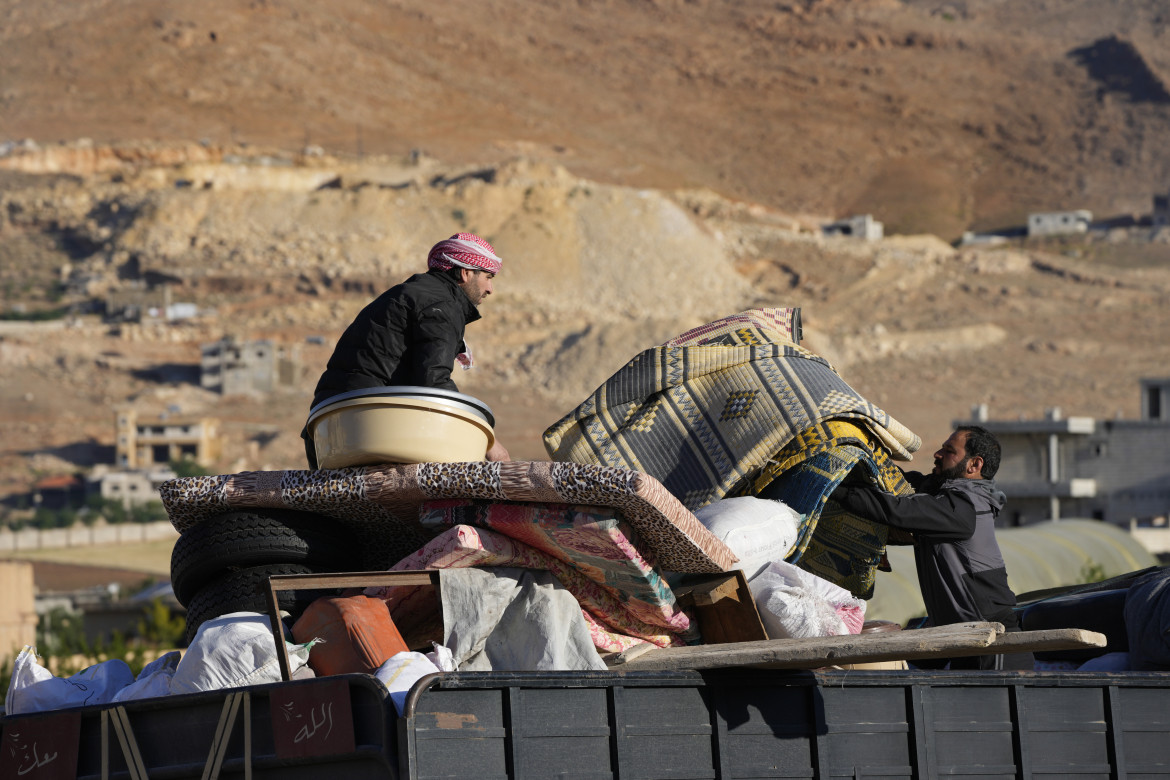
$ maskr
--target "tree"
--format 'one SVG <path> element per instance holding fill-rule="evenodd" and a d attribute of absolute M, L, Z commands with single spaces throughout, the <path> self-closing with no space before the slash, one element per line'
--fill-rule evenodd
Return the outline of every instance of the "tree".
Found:
<path fill-rule="evenodd" d="M 97 495 L 93 495 L 87 501 L 87 507 L 99 515 L 105 518 L 108 523 L 114 524 L 127 522 L 128 518 L 128 512 L 120 502 Z"/>
<path fill-rule="evenodd" d="M 168 516 L 160 501 L 153 501 L 145 504 L 141 504 L 133 506 L 130 511 L 130 521 L 137 523 L 146 523 L 167 520 Z"/>
<path fill-rule="evenodd" d="M 171 460 L 168 465 L 177 476 L 181 478 L 212 475 L 214 472 L 201 466 L 195 461 L 189 457 L 179 459 Z"/>
<path fill-rule="evenodd" d="M 44 530 L 55 528 L 57 525 L 57 515 L 53 510 L 40 506 L 35 510 L 32 521 L 32 525 L 36 528 Z"/>
<path fill-rule="evenodd" d="M 152 599 L 142 621 L 138 625 L 138 634 L 141 640 L 159 647 L 166 648 L 178 647 L 185 638 L 186 619 L 181 615 L 172 615 L 171 610 L 159 599 Z"/>

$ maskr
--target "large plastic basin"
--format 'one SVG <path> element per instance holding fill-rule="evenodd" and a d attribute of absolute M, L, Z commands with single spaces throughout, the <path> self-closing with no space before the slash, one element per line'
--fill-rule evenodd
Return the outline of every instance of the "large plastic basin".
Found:
<path fill-rule="evenodd" d="M 460 462 L 482 460 L 494 441 L 494 418 L 489 407 L 478 399 L 456 392 L 431 388 L 403 386 L 371 388 L 344 393 L 326 399 L 312 409 L 307 424 L 320 468 L 335 468 L 382 463 Z"/>

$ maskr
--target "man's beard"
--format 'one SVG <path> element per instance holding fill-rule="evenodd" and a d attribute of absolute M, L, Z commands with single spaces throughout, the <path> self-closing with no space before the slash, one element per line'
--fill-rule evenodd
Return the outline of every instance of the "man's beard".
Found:
<path fill-rule="evenodd" d="M 944 481 L 963 478 L 969 458 L 965 458 L 963 461 L 948 469 L 939 469 L 936 464 L 936 470 L 935 475 L 940 481 Z"/>

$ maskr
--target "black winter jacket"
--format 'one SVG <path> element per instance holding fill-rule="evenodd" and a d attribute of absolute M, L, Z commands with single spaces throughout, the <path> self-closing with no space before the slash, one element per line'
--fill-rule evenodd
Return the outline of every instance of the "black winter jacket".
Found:
<path fill-rule="evenodd" d="M 465 325 L 481 318 L 478 310 L 454 280 L 443 272 L 430 271 L 416 275 L 386 291 L 362 310 L 341 336 L 314 393 L 312 406 L 343 392 L 373 387 L 409 385 L 457 390 L 451 371 L 457 355 L 465 349 L 463 342 Z"/>
<path fill-rule="evenodd" d="M 852 514 L 913 533 L 915 541 L 915 559 L 919 582 L 928 615 L 934 625 L 983 621 L 1001 622 L 1008 629 L 1018 627 L 1018 619 L 1013 609 L 1017 600 L 1008 586 L 1006 569 L 995 536 L 995 519 L 1005 503 L 1004 495 L 991 480 L 960 479 L 941 481 L 936 477 L 910 472 L 905 475 L 917 492 L 912 496 L 897 497 L 867 485 L 854 484 L 842 485 L 831 496 Z"/>

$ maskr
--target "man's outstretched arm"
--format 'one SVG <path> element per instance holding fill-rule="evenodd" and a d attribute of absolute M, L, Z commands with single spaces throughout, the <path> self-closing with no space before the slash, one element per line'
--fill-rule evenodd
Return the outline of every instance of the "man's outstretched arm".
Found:
<path fill-rule="evenodd" d="M 917 536 L 943 542 L 967 540 L 974 534 L 976 513 L 974 505 L 965 495 L 952 491 L 944 491 L 937 495 L 921 494 L 899 497 L 866 485 L 841 485 L 831 496 L 847 511 L 869 520 L 913 533 Z"/>

